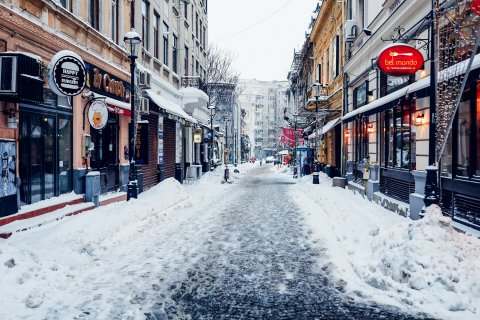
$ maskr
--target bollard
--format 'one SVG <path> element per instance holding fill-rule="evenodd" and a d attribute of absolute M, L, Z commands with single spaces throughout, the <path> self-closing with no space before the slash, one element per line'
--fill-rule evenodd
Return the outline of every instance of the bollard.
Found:
<path fill-rule="evenodd" d="M 317 172 L 315 172 L 312 174 L 313 178 L 313 184 L 319 184 L 319 173 Z"/>

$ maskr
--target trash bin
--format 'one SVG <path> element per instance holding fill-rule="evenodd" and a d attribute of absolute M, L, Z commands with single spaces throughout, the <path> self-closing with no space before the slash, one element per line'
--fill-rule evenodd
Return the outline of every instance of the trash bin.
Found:
<path fill-rule="evenodd" d="M 319 184 L 319 173 L 317 172 L 313 172 L 312 177 L 313 175 L 313 184 Z"/>

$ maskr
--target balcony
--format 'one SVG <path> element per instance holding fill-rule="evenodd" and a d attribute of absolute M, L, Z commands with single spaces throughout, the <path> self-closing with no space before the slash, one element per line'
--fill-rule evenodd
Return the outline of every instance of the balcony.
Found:
<path fill-rule="evenodd" d="M 203 91 L 203 92 L 207 93 L 207 88 L 205 84 L 201 78 L 197 76 L 186 76 L 181 78 L 181 86 L 186 88 L 187 87 L 191 87 L 196 88 Z"/>

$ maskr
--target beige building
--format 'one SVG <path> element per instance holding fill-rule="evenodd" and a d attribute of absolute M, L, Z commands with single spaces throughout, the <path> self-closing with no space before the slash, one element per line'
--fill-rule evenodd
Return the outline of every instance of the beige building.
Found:
<path fill-rule="evenodd" d="M 1 61 L 0 102 L 0 147 L 5 153 L 9 168 L 8 179 L 4 179 L 0 196 L 0 206 L 5 207 L 0 216 L 15 213 L 19 207 L 73 191 L 78 194 L 85 194 L 86 174 L 91 171 L 99 171 L 101 193 L 126 190 L 129 168 L 129 127 L 131 112 L 130 60 L 124 47 L 123 37 L 131 28 L 131 2 L 116 0 L 61 1 L 45 0 L 8 0 L 0 2 L 0 57 Z M 162 0 L 149 2 L 138 0 L 133 2 L 135 10 L 135 28 L 144 41 L 137 60 L 135 98 L 137 126 L 135 157 L 139 170 L 138 181 L 141 190 L 150 187 L 168 176 L 183 181 L 187 166 L 191 164 L 208 165 L 208 149 L 204 139 L 208 130 L 209 112 L 206 108 L 207 96 L 201 89 L 206 70 L 207 16 L 207 1 Z M 80 78 L 85 88 L 69 97 L 52 90 L 49 64 L 62 49 L 84 63 L 85 71 Z M 108 106 L 102 119 L 108 119 L 101 130 L 94 129 L 89 122 L 90 105 L 99 99 Z M 202 133 L 200 143 L 193 143 L 193 131 Z"/>

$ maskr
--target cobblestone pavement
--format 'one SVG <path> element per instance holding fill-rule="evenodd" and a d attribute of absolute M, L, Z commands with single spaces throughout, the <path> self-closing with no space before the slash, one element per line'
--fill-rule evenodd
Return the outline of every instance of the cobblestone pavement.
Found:
<path fill-rule="evenodd" d="M 204 251 L 199 253 L 200 257 L 190 269 L 185 279 L 171 285 L 168 298 L 164 296 L 156 309 L 149 314 L 150 319 L 425 319 L 425 315 L 410 315 L 404 314 L 392 307 L 373 304 L 359 304 L 343 294 L 331 283 L 328 268 L 321 265 L 322 251 L 314 249 L 303 226 L 299 209 L 287 198 L 288 188 L 294 182 L 270 173 L 269 166 L 263 166 L 255 169 L 236 186 L 231 197 L 222 199 L 216 204 L 212 204 L 211 210 L 218 210 L 218 217 L 211 236 L 204 244 Z"/>

